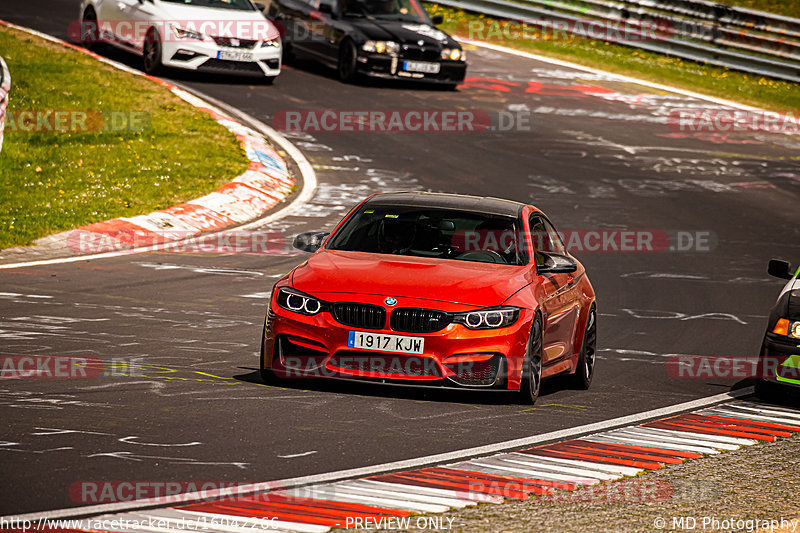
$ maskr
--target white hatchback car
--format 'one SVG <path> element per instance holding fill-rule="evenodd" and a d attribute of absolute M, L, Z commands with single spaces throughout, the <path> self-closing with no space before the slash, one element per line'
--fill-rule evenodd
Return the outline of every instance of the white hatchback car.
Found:
<path fill-rule="evenodd" d="M 151 74 L 157 73 L 162 66 L 210 72 L 245 75 L 264 76 L 269 84 L 281 72 L 281 40 L 277 28 L 261 14 L 263 7 L 248 0 L 83 0 L 80 10 L 80 21 L 70 28 L 72 37 L 90 47 L 100 42 L 108 43 L 143 57 L 144 70 Z"/>

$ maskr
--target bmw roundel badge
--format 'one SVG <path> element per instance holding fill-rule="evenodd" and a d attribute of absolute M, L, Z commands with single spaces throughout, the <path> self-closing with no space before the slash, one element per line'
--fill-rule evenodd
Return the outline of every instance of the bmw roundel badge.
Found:
<path fill-rule="evenodd" d="M 385 303 L 389 306 L 393 306 L 397 304 L 397 300 L 395 298 L 391 297 L 387 297 L 385 300 Z"/>

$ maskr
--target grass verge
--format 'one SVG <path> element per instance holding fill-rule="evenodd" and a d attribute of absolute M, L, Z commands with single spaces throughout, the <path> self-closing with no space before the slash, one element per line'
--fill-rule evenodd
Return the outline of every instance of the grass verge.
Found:
<path fill-rule="evenodd" d="M 800 3 L 793 0 L 725 0 L 724 4 L 740 7 L 763 11 L 789 17 L 800 18 Z"/>
<path fill-rule="evenodd" d="M 142 214 L 189 200 L 214 190 L 243 172 L 249 164 L 238 142 L 230 132 L 207 115 L 195 109 L 152 81 L 120 71 L 79 52 L 8 27 L 0 27 L 0 50 L 10 70 L 12 81 L 6 127 L 0 161 L 0 249 L 27 244 L 40 237 L 110 218 Z M 47 110 L 54 113 L 33 127 L 40 130 L 51 128 L 68 131 L 22 131 L 34 123 L 24 111 L 35 111 L 40 119 Z"/>
<path fill-rule="evenodd" d="M 457 37 L 499 45 L 523 51 L 572 62 L 586 66 L 697 92 L 710 96 L 734 100 L 741 103 L 781 112 L 800 110 L 800 84 L 779 81 L 645 51 L 611 43 L 577 37 L 568 39 L 553 40 L 531 27 L 522 32 L 518 24 L 509 25 L 509 21 L 476 14 L 431 3 L 425 7 L 431 15 L 442 14 L 445 20 L 439 27 Z"/>

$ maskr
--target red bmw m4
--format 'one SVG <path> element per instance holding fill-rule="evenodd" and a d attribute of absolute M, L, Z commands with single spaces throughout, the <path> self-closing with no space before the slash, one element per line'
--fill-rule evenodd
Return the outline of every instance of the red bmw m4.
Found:
<path fill-rule="evenodd" d="M 401 384 L 518 391 L 523 402 L 533 403 L 538 396 L 542 379 L 557 374 L 571 374 L 576 386 L 587 389 L 592 381 L 596 356 L 596 309 L 594 292 L 582 265 L 567 253 L 559 235 L 544 213 L 533 206 L 501 199 L 445 194 L 415 192 L 376 194 L 353 208 L 331 233 L 305 233 L 296 237 L 294 247 L 314 253 L 304 262 L 277 282 L 272 292 L 263 331 L 260 369 L 264 380 L 319 377 L 362 380 Z"/>

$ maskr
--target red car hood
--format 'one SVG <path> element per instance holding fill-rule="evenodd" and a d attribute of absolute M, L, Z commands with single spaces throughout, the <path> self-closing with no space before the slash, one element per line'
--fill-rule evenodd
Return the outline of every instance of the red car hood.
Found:
<path fill-rule="evenodd" d="M 308 261 L 295 269 L 292 278 L 293 288 L 325 299 L 325 293 L 344 293 L 416 298 L 457 303 L 481 307 L 500 305 L 508 298 L 523 287 L 531 283 L 528 267 L 460 261 L 356 252 L 323 250 L 311 256 Z"/>

